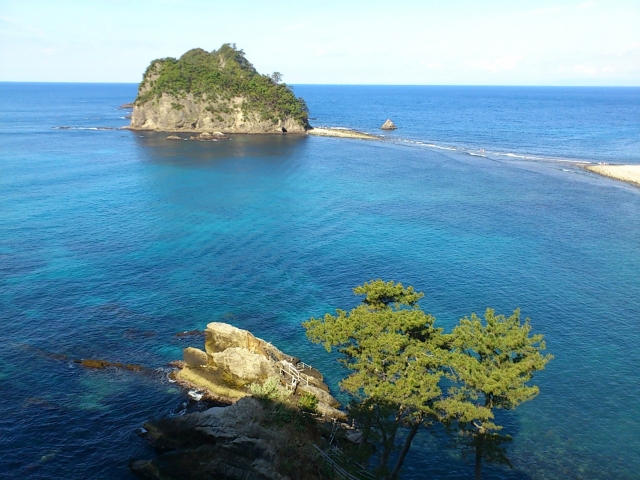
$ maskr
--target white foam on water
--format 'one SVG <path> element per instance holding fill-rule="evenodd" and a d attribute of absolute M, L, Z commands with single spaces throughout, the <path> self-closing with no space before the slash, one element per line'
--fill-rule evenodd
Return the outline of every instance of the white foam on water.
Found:
<path fill-rule="evenodd" d="M 449 147 L 441 146 L 433 144 L 425 143 L 419 143 L 422 145 L 426 147 L 434 148 L 439 149 L 451 151 L 457 151 L 458 149 L 453 147 Z"/>
<path fill-rule="evenodd" d="M 61 130 L 79 130 L 100 131 L 107 131 L 118 130 L 118 128 L 112 127 L 83 127 L 63 126 L 55 126 L 57 127 L 52 127 L 52 129 Z"/>
<path fill-rule="evenodd" d="M 202 392 L 193 389 L 188 391 L 188 396 L 193 400 L 197 402 L 201 400 L 203 397 L 203 392 Z"/>

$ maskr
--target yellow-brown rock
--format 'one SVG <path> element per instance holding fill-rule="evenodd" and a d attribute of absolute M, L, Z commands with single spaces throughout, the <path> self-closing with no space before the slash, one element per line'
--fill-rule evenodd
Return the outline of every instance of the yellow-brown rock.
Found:
<path fill-rule="evenodd" d="M 194 366 L 203 366 L 209 364 L 209 359 L 207 353 L 199 349 L 192 347 L 188 347 L 183 350 L 183 357 L 184 361 L 187 365 Z"/>
<path fill-rule="evenodd" d="M 387 119 L 384 124 L 380 127 L 383 130 L 393 130 L 397 129 L 397 128 L 393 122 L 389 119 Z"/>
<path fill-rule="evenodd" d="M 208 323 L 205 333 L 205 349 L 208 354 L 213 355 L 214 353 L 221 352 L 231 347 L 243 348 L 276 361 L 287 360 L 297 364 L 297 359 L 285 354 L 274 346 L 267 342 L 254 336 L 249 332 L 225 323 L 217 322 Z"/>

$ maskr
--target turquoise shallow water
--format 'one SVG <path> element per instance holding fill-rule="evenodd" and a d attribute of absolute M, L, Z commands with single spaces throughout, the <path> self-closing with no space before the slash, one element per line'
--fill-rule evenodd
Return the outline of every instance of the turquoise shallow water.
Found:
<path fill-rule="evenodd" d="M 508 314 L 518 306 L 545 337 L 555 359 L 536 379 L 542 395 L 502 418 L 515 439 L 509 450 L 514 470 L 487 467 L 486 478 L 637 478 L 640 467 L 640 375 L 636 372 L 640 359 L 640 189 L 589 174 L 567 164 L 523 161 L 515 157 L 484 158 L 409 142 L 367 142 L 321 138 L 239 136 L 225 143 L 170 142 L 162 135 L 113 130 L 55 129 L 51 127 L 116 127 L 126 122 L 117 106 L 136 95 L 133 85 L 0 85 L 0 320 L 2 327 L 0 355 L 0 473 L 9 478 L 128 478 L 127 459 L 153 454 L 134 433 L 145 419 L 179 411 L 186 396 L 165 380 L 167 362 L 180 357 L 182 347 L 200 341 L 176 338 L 174 333 L 202 327 L 217 319 L 248 329 L 323 370 L 334 388 L 342 374 L 331 356 L 305 340 L 300 321 L 338 307 L 349 308 L 357 302 L 349 289 L 372 278 L 396 279 L 426 292 L 422 305 L 448 330 L 463 315 L 491 307 Z M 378 122 L 355 108 L 357 87 L 299 87 L 295 90 L 305 97 L 320 122 L 370 129 Z M 472 475 L 471 464 L 427 434 L 420 436 L 408 459 L 404 478 L 464 478 Z M 572 131 L 573 147 L 557 157 L 602 159 L 588 137 L 596 135 L 618 155 L 634 160 L 636 136 L 621 133 L 604 111 L 601 124 Z M 475 140 L 463 145 L 453 141 L 461 127 L 443 122 L 438 133 L 426 123 L 395 132 L 396 137 L 475 149 Z M 85 370 L 46 353 L 142 364 L 151 368 L 145 373 Z M 484 146 L 499 152 L 542 155 L 542 149 L 499 148 L 501 119 L 516 115 L 506 110 L 486 127 Z M 394 93 L 362 87 L 359 95 L 409 109 L 407 89 Z M 535 143 L 534 119 L 528 117 L 512 136 Z M 562 143 L 561 127 L 553 135 L 542 128 L 538 144 Z M 632 108 L 639 103 L 639 89 L 622 89 Z M 572 116 L 560 107 L 543 124 Z M 454 102 L 442 103 L 443 118 L 453 117 Z M 461 92 L 457 104 L 469 106 Z M 583 111 L 598 110 L 588 101 Z"/>

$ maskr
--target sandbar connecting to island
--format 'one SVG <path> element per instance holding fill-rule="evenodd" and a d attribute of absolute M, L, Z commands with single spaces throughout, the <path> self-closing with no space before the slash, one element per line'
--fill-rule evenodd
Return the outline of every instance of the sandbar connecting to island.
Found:
<path fill-rule="evenodd" d="M 587 170 L 611 178 L 633 184 L 640 187 L 640 165 L 630 165 L 590 165 L 583 167 Z"/>
<path fill-rule="evenodd" d="M 373 140 L 382 140 L 383 137 L 353 130 L 349 129 L 339 128 L 315 128 L 315 127 L 307 131 L 307 135 L 312 135 L 329 137 L 348 138 L 354 139 Z"/>

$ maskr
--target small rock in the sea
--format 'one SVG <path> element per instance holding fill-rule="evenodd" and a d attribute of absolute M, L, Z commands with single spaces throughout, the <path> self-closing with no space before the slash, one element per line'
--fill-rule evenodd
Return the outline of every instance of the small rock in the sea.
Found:
<path fill-rule="evenodd" d="M 189 330 L 187 331 L 179 332 L 174 335 L 179 338 L 197 336 L 204 336 L 204 331 L 198 330 Z"/>
<path fill-rule="evenodd" d="M 389 119 L 388 118 L 380 128 L 383 130 L 393 130 L 397 129 L 397 128 L 393 122 Z"/>
<path fill-rule="evenodd" d="M 190 140 L 207 141 L 212 141 L 229 140 L 229 137 L 223 133 L 218 131 L 212 133 L 205 131 L 196 136 L 193 135 L 189 137 Z"/>
<path fill-rule="evenodd" d="M 123 365 L 123 367 L 131 371 L 140 371 L 144 368 L 142 366 L 134 364 L 127 364 Z M 119 364 L 117 364 L 114 366 L 121 367 L 121 365 Z"/>
<path fill-rule="evenodd" d="M 103 360 L 97 359 L 76 359 L 73 363 L 78 363 L 85 367 L 89 368 L 98 369 L 104 369 L 110 367 L 123 368 L 132 371 L 140 371 L 144 368 L 142 366 L 134 364 L 123 364 L 119 362 L 111 362 Z"/>
<path fill-rule="evenodd" d="M 132 102 L 130 103 L 126 103 L 121 105 L 119 108 L 124 109 L 130 109 L 134 107 L 134 103 Z"/>
<path fill-rule="evenodd" d="M 165 138 L 168 140 L 181 140 L 183 139 L 179 136 L 174 135 L 170 135 Z"/>
<path fill-rule="evenodd" d="M 83 359 L 81 360 L 75 360 L 76 363 L 79 363 L 84 366 L 88 368 L 101 369 L 103 369 L 111 365 L 110 362 L 108 362 L 103 360 L 87 359 Z"/>

